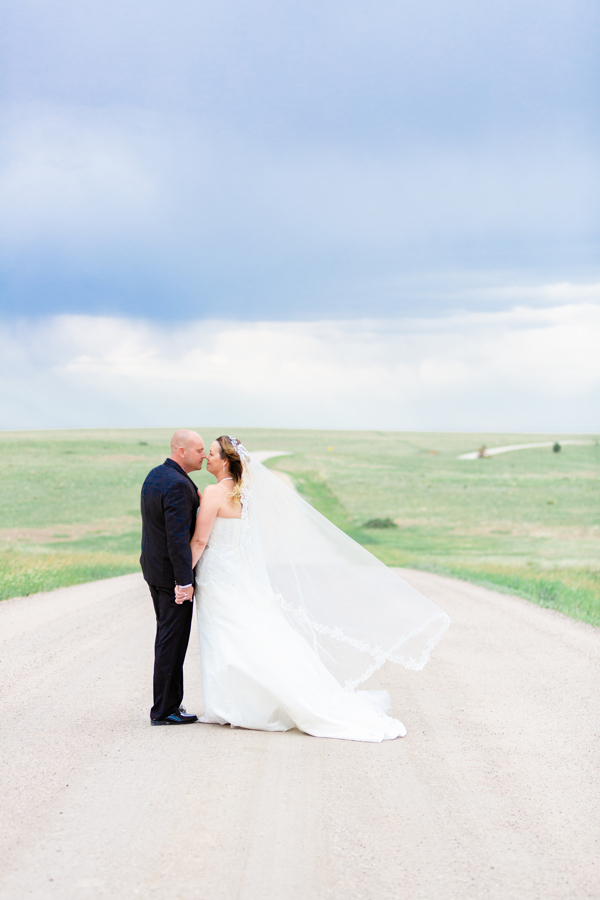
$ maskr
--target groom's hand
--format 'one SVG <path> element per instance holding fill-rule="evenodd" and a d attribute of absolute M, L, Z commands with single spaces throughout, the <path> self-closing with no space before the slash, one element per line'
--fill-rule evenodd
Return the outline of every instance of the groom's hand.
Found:
<path fill-rule="evenodd" d="M 187 601 L 192 601 L 194 592 L 194 587 L 191 585 L 183 587 L 176 585 L 175 590 L 175 602 L 178 604 L 182 604 Z"/>

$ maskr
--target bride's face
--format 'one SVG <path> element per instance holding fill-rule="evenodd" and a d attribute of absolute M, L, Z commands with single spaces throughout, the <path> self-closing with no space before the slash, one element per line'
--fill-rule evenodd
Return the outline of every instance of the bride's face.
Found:
<path fill-rule="evenodd" d="M 228 460 L 221 459 L 220 450 L 220 444 L 215 440 L 211 445 L 207 459 L 207 470 L 217 478 L 218 472 L 223 472 L 223 465 L 227 470 L 228 464 Z"/>

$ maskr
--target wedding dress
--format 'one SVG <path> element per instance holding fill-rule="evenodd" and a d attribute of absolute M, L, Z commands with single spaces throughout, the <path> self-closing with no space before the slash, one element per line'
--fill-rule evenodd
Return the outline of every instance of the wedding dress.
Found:
<path fill-rule="evenodd" d="M 388 716 L 389 696 L 385 691 L 354 690 L 388 659 L 414 669 L 423 668 L 432 649 L 450 623 L 445 614 L 327 520 L 237 444 L 244 466 L 241 519 L 217 518 L 197 568 L 196 593 L 205 711 L 202 721 L 268 731 L 284 731 L 295 727 L 314 736 L 376 742 L 406 735 L 403 723 Z"/>

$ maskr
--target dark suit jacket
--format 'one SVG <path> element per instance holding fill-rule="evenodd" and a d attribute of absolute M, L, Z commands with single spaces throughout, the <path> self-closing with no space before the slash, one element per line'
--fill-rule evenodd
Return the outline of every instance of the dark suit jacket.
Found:
<path fill-rule="evenodd" d="M 146 477 L 141 494 L 142 534 L 142 552 L 140 561 L 144 577 L 148 584 L 172 589 L 175 584 L 186 585 L 194 582 L 190 543 L 195 527 L 199 500 L 196 485 L 176 462 L 167 457 L 165 463 L 153 469 Z"/>

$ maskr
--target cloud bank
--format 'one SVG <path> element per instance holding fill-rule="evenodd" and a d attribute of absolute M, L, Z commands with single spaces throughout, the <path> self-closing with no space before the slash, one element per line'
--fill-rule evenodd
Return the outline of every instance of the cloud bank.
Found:
<path fill-rule="evenodd" d="M 437 317 L 298 322 L 193 321 L 165 324 L 144 319 L 64 315 L 39 319 L 5 320 L 0 326 L 1 391 L 0 426 L 4 429 L 100 426 L 162 426 L 225 421 L 238 426 L 391 429 L 592 432 L 599 429 L 600 387 L 600 305 L 588 302 L 568 305 Z"/>

